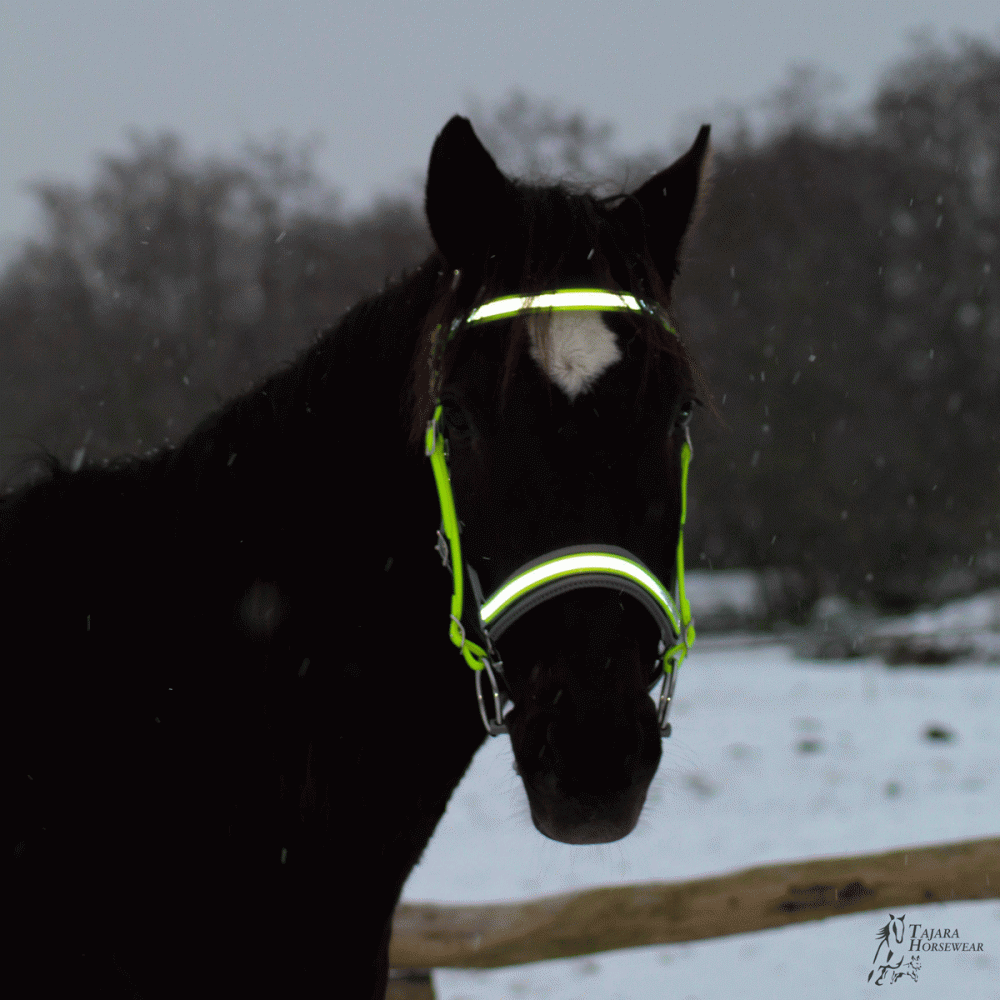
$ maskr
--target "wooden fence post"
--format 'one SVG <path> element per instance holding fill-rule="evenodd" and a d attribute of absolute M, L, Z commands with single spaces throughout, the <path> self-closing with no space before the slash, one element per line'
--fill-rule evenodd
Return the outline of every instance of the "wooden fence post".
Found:
<path fill-rule="evenodd" d="M 1000 837 L 893 851 L 881 854 L 770 865 L 688 882 L 634 884 L 538 898 L 518 903 L 486 905 L 399 904 L 394 917 L 389 961 L 394 967 L 435 968 L 493 968 L 639 946 L 697 940 L 769 928 L 832 916 L 930 902 L 1000 898 Z"/>

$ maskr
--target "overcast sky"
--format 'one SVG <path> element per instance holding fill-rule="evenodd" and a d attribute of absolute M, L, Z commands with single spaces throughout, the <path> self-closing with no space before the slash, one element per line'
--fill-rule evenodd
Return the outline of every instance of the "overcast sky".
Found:
<path fill-rule="evenodd" d="M 911 32 L 927 27 L 944 43 L 957 31 L 997 41 L 1000 21 L 995 0 L 847 0 L 814 4 L 797 0 L 771 0 L 766 4 L 632 0 L 627 4 L 562 0 L 424 0 L 376 0 L 355 4 L 301 0 L 293 4 L 250 0 L 185 0 L 130 2 L 115 0 L 0 0 L 0 254 L 35 225 L 32 203 L 23 186 L 34 177 L 89 183 L 99 154 L 124 150 L 126 129 L 177 130 L 193 153 L 234 151 L 249 137 L 324 138 L 317 164 L 324 178 L 341 191 L 347 208 L 362 207 L 375 192 L 410 191 L 424 170 L 434 136 L 452 114 L 469 110 L 469 98 L 495 105 L 515 87 L 616 126 L 618 149 L 629 152 L 667 146 L 702 120 L 718 118 L 721 103 L 750 106 L 780 83 L 791 63 L 816 63 L 843 78 L 842 104 L 860 105 L 890 61 L 906 53 Z"/>

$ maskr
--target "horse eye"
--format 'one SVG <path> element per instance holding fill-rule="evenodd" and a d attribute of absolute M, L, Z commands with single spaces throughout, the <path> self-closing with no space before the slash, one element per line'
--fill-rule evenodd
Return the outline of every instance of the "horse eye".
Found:
<path fill-rule="evenodd" d="M 679 412 L 677 424 L 681 427 L 686 427 L 690 420 L 694 407 L 694 400 L 687 400 L 682 406 Z"/>
<path fill-rule="evenodd" d="M 443 403 L 444 409 L 444 419 L 448 429 L 459 437 L 465 437 L 471 434 L 472 428 L 469 420 L 462 406 L 455 399 L 444 399 Z"/>

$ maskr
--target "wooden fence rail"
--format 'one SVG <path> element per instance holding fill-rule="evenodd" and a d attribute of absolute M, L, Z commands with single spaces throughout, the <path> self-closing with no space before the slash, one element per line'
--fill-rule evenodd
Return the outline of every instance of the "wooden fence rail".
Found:
<path fill-rule="evenodd" d="M 513 903 L 470 905 L 400 903 L 394 917 L 389 961 L 396 968 L 493 968 L 640 946 L 690 941 L 758 930 L 836 915 L 938 902 L 1000 898 L 1000 837 L 899 850 L 880 854 L 761 866 L 721 876 L 676 883 L 648 883 L 589 890 Z"/>

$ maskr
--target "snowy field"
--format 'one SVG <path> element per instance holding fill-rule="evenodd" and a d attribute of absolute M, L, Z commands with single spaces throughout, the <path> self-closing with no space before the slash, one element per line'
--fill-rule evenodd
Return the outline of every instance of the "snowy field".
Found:
<path fill-rule="evenodd" d="M 550 841 L 534 830 L 506 736 L 488 740 L 459 787 L 424 857 L 404 888 L 403 899 L 463 902 L 516 899 L 612 884 L 685 879 L 780 861 L 875 852 L 906 846 L 997 835 L 1000 830 L 1000 664 L 966 662 L 942 667 L 887 667 L 880 659 L 798 660 L 788 646 L 701 639 L 682 669 L 672 716 L 674 727 L 636 832 L 610 845 L 570 846 Z M 435 970 L 434 979 L 438 1000 L 570 1000 L 574 998 L 707 1000 L 809 998 L 836 1000 L 881 994 L 866 982 L 877 947 L 876 930 L 888 921 L 888 911 L 876 911 L 688 944 L 649 947 L 487 971 Z M 961 940 L 983 943 L 983 953 L 923 954 L 918 982 L 905 978 L 891 985 L 890 995 L 1000 1000 L 1000 901 L 907 907 L 907 924 L 957 929 Z"/>

